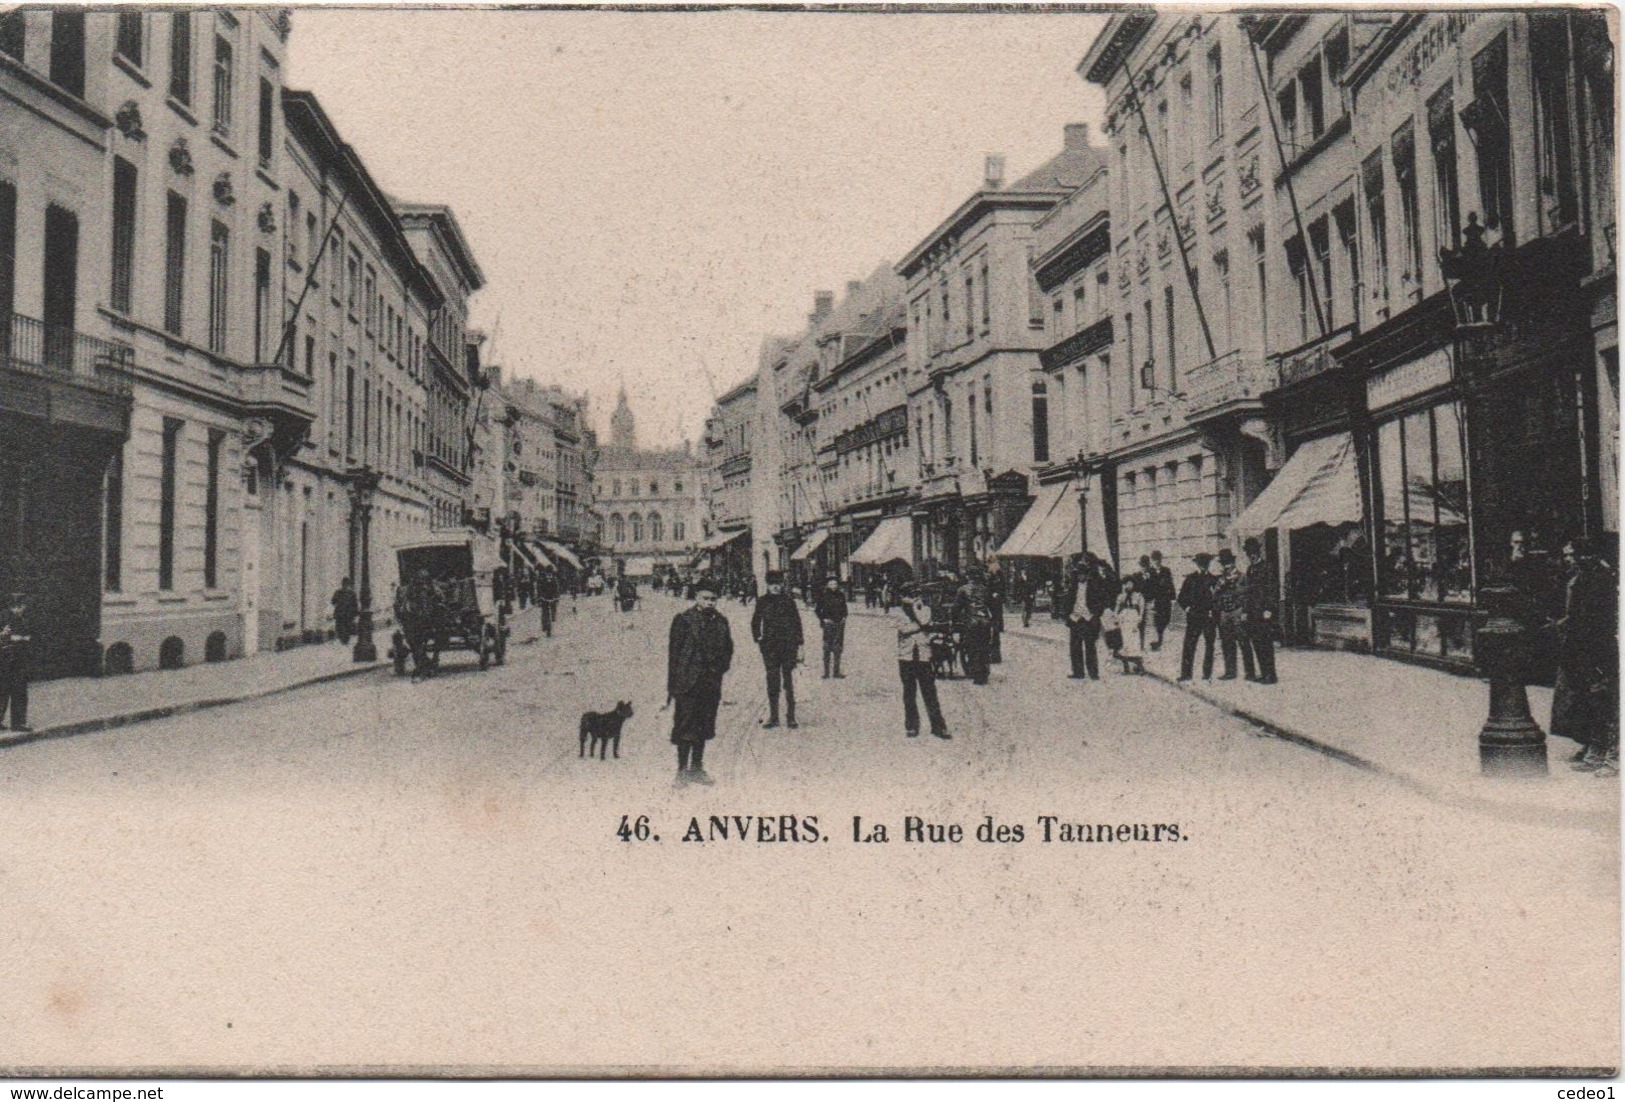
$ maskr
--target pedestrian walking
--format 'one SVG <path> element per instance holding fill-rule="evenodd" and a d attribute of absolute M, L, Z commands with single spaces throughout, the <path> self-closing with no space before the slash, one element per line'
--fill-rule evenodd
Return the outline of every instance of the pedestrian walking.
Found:
<path fill-rule="evenodd" d="M 991 617 L 990 627 L 989 656 L 989 664 L 1002 664 L 1002 634 L 1004 630 L 1004 608 L 1006 596 L 1006 584 L 1003 572 L 995 558 L 990 563 L 987 574 L 988 604 Z"/>
<path fill-rule="evenodd" d="M 1144 674 L 1144 652 L 1143 631 L 1145 607 L 1145 600 L 1140 590 L 1146 583 L 1145 576 L 1138 575 L 1125 580 L 1115 606 L 1121 641 L 1117 654 L 1125 674 Z"/>
<path fill-rule="evenodd" d="M 1581 749 L 1570 760 L 1574 769 L 1603 776 L 1618 776 L 1618 689 L 1617 578 L 1588 539 L 1576 538 L 1563 547 L 1563 562 L 1568 573 L 1562 617 L 1557 622 L 1558 666 L 1551 721 L 1551 733 L 1580 742 Z"/>
<path fill-rule="evenodd" d="M 535 583 L 535 596 L 540 612 L 542 630 L 545 636 L 551 637 L 556 616 L 559 597 L 559 585 L 556 573 L 550 569 L 544 569 L 538 573 Z"/>
<path fill-rule="evenodd" d="M 1023 628 L 1029 628 L 1035 603 L 1037 588 L 1034 580 L 1025 569 L 1021 568 L 1017 572 L 1012 588 L 1012 597 L 1021 607 Z"/>
<path fill-rule="evenodd" d="M 920 729 L 919 707 L 916 697 L 923 701 L 933 736 L 944 740 L 951 739 L 940 708 L 931 658 L 930 638 L 932 614 L 929 604 L 918 598 L 913 584 L 905 582 L 897 586 L 897 598 L 886 614 L 893 622 L 896 632 L 898 665 L 904 706 L 906 737 L 917 737 Z"/>
<path fill-rule="evenodd" d="M 0 729 L 4 729 L 9 721 L 11 731 L 28 734 L 33 730 L 28 724 L 28 704 L 31 673 L 32 632 L 25 593 L 11 593 L 8 611 L 0 621 Z"/>
<path fill-rule="evenodd" d="M 781 689 L 785 700 L 785 726 L 797 729 L 794 670 L 800 660 L 804 639 L 799 612 L 793 597 L 784 591 L 784 574 L 778 571 L 769 571 L 766 576 L 768 592 L 757 600 L 751 623 L 752 636 L 761 653 L 766 673 L 769 716 L 763 727 L 774 728 L 779 726 L 779 706 Z"/>
<path fill-rule="evenodd" d="M 1243 542 L 1248 562 L 1243 581 L 1244 599 L 1244 619 L 1243 652 L 1248 678 L 1261 684 L 1272 685 L 1277 683 L 1274 648 L 1276 630 L 1276 589 L 1273 573 L 1264 557 L 1260 540 L 1251 536 Z"/>
<path fill-rule="evenodd" d="M 974 685 L 988 685 L 989 675 L 992 620 L 986 575 L 981 567 L 972 565 L 967 571 L 966 581 L 958 588 L 953 608 L 953 622 L 960 635 L 964 669 Z"/>
<path fill-rule="evenodd" d="M 1204 680 L 1212 680 L 1216 626 L 1214 596 L 1215 579 L 1209 571 L 1214 556 L 1206 552 L 1199 552 L 1191 557 L 1197 568 L 1185 577 L 1179 591 L 1178 602 L 1185 613 L 1185 627 L 1182 645 L 1179 681 L 1190 681 L 1193 675 L 1196 650 L 1199 641 L 1204 644 L 1202 667 Z"/>
<path fill-rule="evenodd" d="M 1150 585 L 1145 595 L 1150 610 L 1155 639 L 1149 648 L 1153 651 L 1160 651 L 1164 641 L 1166 631 L 1171 621 L 1171 614 L 1175 593 L 1172 571 L 1164 564 L 1161 550 L 1153 550 L 1151 554 Z"/>
<path fill-rule="evenodd" d="M 1219 575 L 1214 585 L 1214 604 L 1224 671 L 1219 680 L 1236 680 L 1236 655 L 1245 624 L 1245 603 L 1244 580 L 1237 571 L 1234 551 L 1223 547 L 1218 554 Z M 1251 652 L 1243 648 L 1243 656 L 1250 680 L 1254 673 Z"/>
<path fill-rule="evenodd" d="M 825 586 L 816 596 L 815 613 L 820 623 L 822 634 L 823 678 L 844 679 L 841 669 L 841 659 L 844 646 L 844 635 L 848 611 L 847 599 L 840 587 L 838 578 L 831 574 L 826 580 Z"/>
<path fill-rule="evenodd" d="M 351 577 L 345 576 L 331 598 L 335 627 L 335 634 L 341 644 L 348 645 L 355 632 L 359 610 L 359 601 Z"/>
<path fill-rule="evenodd" d="M 696 585 L 696 604 L 674 616 L 669 634 L 667 704 L 676 704 L 670 741 L 677 747 L 678 768 L 676 782 L 679 786 L 694 783 L 709 785 L 714 783 L 703 767 L 705 744 L 716 736 L 716 718 L 721 699 L 722 681 L 731 664 L 733 645 L 728 620 L 716 610 L 717 582 L 703 577 Z"/>

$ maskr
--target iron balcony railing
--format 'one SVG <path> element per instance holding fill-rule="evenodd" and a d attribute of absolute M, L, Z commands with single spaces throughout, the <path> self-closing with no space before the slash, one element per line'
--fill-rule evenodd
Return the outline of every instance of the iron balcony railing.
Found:
<path fill-rule="evenodd" d="M 73 382 L 116 395 L 129 395 L 132 390 L 133 347 L 124 343 L 91 337 L 66 326 L 48 325 L 34 318 L 12 313 L 8 324 L 0 325 L 0 366 L 20 373 Z"/>

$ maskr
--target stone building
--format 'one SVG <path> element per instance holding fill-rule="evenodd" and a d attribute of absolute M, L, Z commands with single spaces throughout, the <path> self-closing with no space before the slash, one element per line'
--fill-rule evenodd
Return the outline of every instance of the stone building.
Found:
<path fill-rule="evenodd" d="M 758 529 L 759 495 L 764 491 L 759 482 L 766 482 L 766 493 L 776 496 L 777 482 L 760 476 L 755 466 L 755 453 L 761 430 L 758 371 L 719 397 L 706 424 L 704 469 L 707 522 L 702 544 L 702 565 L 723 576 L 741 578 L 754 570 L 753 540 Z M 768 360 L 776 342 L 771 340 L 764 344 L 763 361 Z"/>
<path fill-rule="evenodd" d="M 896 268 L 907 283 L 910 364 L 909 407 L 920 460 L 919 498 L 914 507 L 917 564 L 928 571 L 938 566 L 955 569 L 990 558 L 1026 511 L 1036 471 L 1051 462 L 1046 432 L 1033 426 L 1034 397 L 1048 383 L 1038 356 L 1045 346 L 1046 304 L 1033 276 L 1034 223 L 1097 172 L 1104 155 L 1090 145 L 1087 126 L 1067 126 L 1063 150 L 1040 168 L 1006 187 L 1002 157 L 989 157 L 985 183 L 918 243 Z"/>
<path fill-rule="evenodd" d="M 603 551 L 623 564 L 637 560 L 649 566 L 663 563 L 674 567 L 687 564 L 704 538 L 704 468 L 689 443 L 678 449 L 641 449 L 636 446 L 635 421 L 623 388 L 611 420 L 611 445 L 597 449 L 592 481 L 594 505 L 604 522 Z"/>

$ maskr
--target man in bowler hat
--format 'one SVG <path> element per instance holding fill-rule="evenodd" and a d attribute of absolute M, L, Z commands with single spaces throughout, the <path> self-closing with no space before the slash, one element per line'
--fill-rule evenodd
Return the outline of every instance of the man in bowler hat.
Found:
<path fill-rule="evenodd" d="M 1214 583 L 1214 605 L 1224 670 L 1219 680 L 1236 680 L 1236 656 L 1239 642 L 1250 680 L 1253 675 L 1252 653 L 1245 647 L 1245 603 L 1244 578 L 1237 572 L 1235 553 L 1229 548 L 1222 548 L 1217 555 L 1220 572 Z"/>
<path fill-rule="evenodd" d="M 797 727 L 793 670 L 799 659 L 804 640 L 799 611 L 794 600 L 784 589 L 784 574 L 779 571 L 769 571 L 766 576 L 768 592 L 757 600 L 751 623 L 752 636 L 761 651 L 766 673 L 770 715 L 763 727 L 774 728 L 779 727 L 779 700 L 782 686 L 786 706 L 785 725 L 793 729 Z"/>
<path fill-rule="evenodd" d="M 731 665 L 733 644 L 727 619 L 716 608 L 718 585 L 707 576 L 696 584 L 696 605 L 677 614 L 671 624 L 668 652 L 668 704 L 675 703 L 675 714 L 670 740 L 677 748 L 678 762 L 677 785 L 694 783 L 711 786 L 714 782 L 703 768 L 705 746 L 716 734 L 716 722 L 723 677 Z"/>
<path fill-rule="evenodd" d="M 1206 552 L 1200 552 L 1191 557 L 1197 568 L 1183 579 L 1177 600 L 1186 615 L 1179 679 L 1187 682 L 1192 679 L 1196 649 L 1199 641 L 1205 644 L 1203 656 L 1203 680 L 1211 680 L 1214 661 L 1214 649 L 1216 629 L 1214 595 L 1215 580 L 1209 572 L 1213 556 Z"/>
<path fill-rule="evenodd" d="M 1242 546 L 1249 562 L 1243 578 L 1244 612 L 1243 655 L 1247 678 L 1266 685 L 1277 683 L 1274 650 L 1276 623 L 1275 613 L 1276 599 L 1274 579 L 1257 538 L 1249 536 Z"/>

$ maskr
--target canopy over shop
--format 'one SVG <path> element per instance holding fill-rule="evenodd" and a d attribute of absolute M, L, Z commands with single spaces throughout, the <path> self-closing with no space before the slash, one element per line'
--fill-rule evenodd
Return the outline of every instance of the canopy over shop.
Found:
<path fill-rule="evenodd" d="M 803 541 L 790 556 L 793 562 L 804 562 L 810 558 L 825 544 L 831 533 L 828 528 L 820 528 Z"/>
<path fill-rule="evenodd" d="M 566 547 L 554 541 L 542 539 L 535 541 L 557 562 L 562 562 L 577 571 L 584 569 L 581 560 L 571 551 Z"/>

